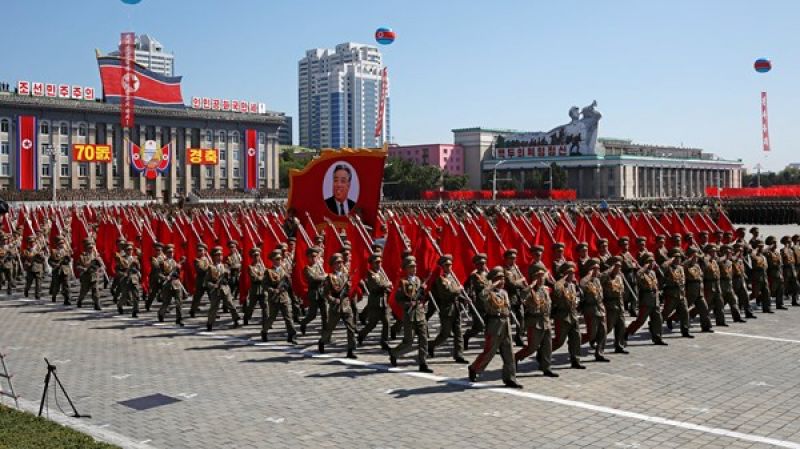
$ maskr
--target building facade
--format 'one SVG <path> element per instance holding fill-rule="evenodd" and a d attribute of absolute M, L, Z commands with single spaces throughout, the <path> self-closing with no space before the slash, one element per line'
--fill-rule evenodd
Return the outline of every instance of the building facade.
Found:
<path fill-rule="evenodd" d="M 376 125 L 378 121 L 384 68 L 380 51 L 374 46 L 352 43 L 338 44 L 334 49 L 312 49 L 299 61 L 298 70 L 299 145 L 311 148 L 377 148 L 389 141 L 391 136 L 387 76 L 386 100 L 380 133 L 375 135 Z"/>
<path fill-rule="evenodd" d="M 271 112 L 258 114 L 200 110 L 136 107 L 134 128 L 121 129 L 119 106 L 101 102 L 25 96 L 10 92 L 0 92 L 0 189 L 14 189 L 16 185 L 14 178 L 20 152 L 18 116 L 36 117 L 37 165 L 35 175 L 39 189 L 51 189 L 54 169 L 59 189 L 136 189 L 157 199 L 187 195 L 193 191 L 205 189 L 243 189 L 246 131 L 254 130 L 257 136 L 258 188 L 278 188 L 278 128 L 284 125 L 284 115 Z M 170 144 L 170 163 L 166 172 L 153 179 L 148 179 L 131 168 L 131 154 L 126 148 L 126 139 L 145 149 L 145 141 L 154 141 L 158 148 Z M 111 147 L 112 161 L 107 163 L 74 161 L 73 146 L 77 144 L 106 144 Z M 217 165 L 192 165 L 187 157 L 190 149 L 217 149 Z M 47 152 L 50 145 L 57 153 L 54 167 Z"/>
<path fill-rule="evenodd" d="M 147 34 L 136 37 L 135 46 L 135 62 L 153 71 L 166 76 L 174 76 L 174 54 L 165 51 L 162 44 Z M 112 56 L 120 56 L 118 49 L 108 54 Z"/>
<path fill-rule="evenodd" d="M 278 132 L 279 145 L 289 146 L 293 145 L 293 132 L 292 117 L 288 116 L 283 116 L 284 122 L 279 128 Z"/>
<path fill-rule="evenodd" d="M 454 142 L 464 148 L 464 172 L 468 177 L 468 189 L 492 188 L 492 179 L 510 179 L 516 188 L 523 189 L 527 179 L 531 179 L 536 171 L 546 179 L 553 162 L 566 172 L 567 188 L 576 190 L 578 198 L 634 199 L 643 198 L 703 197 L 706 187 L 742 187 L 742 160 L 725 160 L 699 149 L 639 144 L 623 139 L 597 139 L 598 124 L 601 116 L 594 103 L 582 109 L 573 106 L 569 113 L 571 122 L 546 132 L 529 132 L 504 129 L 472 128 L 454 129 Z"/>
<path fill-rule="evenodd" d="M 464 165 L 463 146 L 456 144 L 432 144 L 428 145 L 412 145 L 408 146 L 390 145 L 388 149 L 388 158 L 397 158 L 413 162 L 420 165 L 430 165 L 438 167 L 446 173 L 450 175 L 456 176 L 464 174 Z"/>

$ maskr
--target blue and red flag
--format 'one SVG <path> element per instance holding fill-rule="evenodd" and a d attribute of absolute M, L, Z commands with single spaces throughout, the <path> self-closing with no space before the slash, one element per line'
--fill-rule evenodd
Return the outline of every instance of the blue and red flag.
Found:
<path fill-rule="evenodd" d="M 162 107 L 185 108 L 181 91 L 181 76 L 166 76 L 152 71 L 138 64 L 134 64 L 134 74 L 126 77 L 124 62 L 121 58 L 112 56 L 101 56 L 97 57 L 103 89 L 104 98 L 107 103 L 121 103 L 127 89 L 132 96 L 135 106 L 153 106 Z"/>

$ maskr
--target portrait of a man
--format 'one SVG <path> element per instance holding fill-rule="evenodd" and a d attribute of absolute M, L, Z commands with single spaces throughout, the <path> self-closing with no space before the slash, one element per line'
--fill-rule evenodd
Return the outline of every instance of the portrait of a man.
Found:
<path fill-rule="evenodd" d="M 349 198 L 350 194 L 351 185 L 353 178 L 352 166 L 343 164 L 338 164 L 333 168 L 332 175 L 332 195 L 324 200 L 329 210 L 334 214 L 342 216 L 346 216 L 355 208 L 356 202 Z"/>

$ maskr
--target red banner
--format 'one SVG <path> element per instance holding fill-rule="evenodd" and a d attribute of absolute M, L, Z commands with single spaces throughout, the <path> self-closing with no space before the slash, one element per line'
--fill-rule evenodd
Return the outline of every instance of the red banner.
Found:
<path fill-rule="evenodd" d="M 122 63 L 122 72 L 121 81 L 119 84 L 122 90 L 122 95 L 120 107 L 121 121 L 122 128 L 132 128 L 134 121 L 134 114 L 133 95 L 135 91 L 139 89 L 139 82 L 134 72 L 135 54 L 135 34 L 128 32 L 126 33 L 121 33 L 120 52 Z M 107 90 L 105 80 L 103 80 L 104 92 Z"/>
<path fill-rule="evenodd" d="M 378 116 L 375 129 L 375 133 L 374 137 L 380 137 L 382 133 L 383 129 L 383 125 L 385 109 L 385 101 L 388 91 L 388 68 L 384 67 L 382 74 L 381 89 L 381 95 L 379 101 L 379 105 Z"/>
<path fill-rule="evenodd" d="M 762 127 L 762 137 L 763 151 L 768 152 L 770 151 L 770 144 L 768 126 L 768 119 L 767 98 L 767 94 L 764 90 L 761 94 L 761 105 Z"/>
<path fill-rule="evenodd" d="M 348 223 L 347 217 L 354 214 L 360 216 L 366 224 L 374 227 L 376 223 L 386 156 L 388 152 L 380 150 L 323 150 L 320 156 L 312 160 L 302 171 L 294 170 L 290 171 L 290 187 L 288 207 L 296 209 L 296 216 L 304 216 L 307 211 L 315 223 L 321 223 L 327 218 L 340 225 Z"/>
<path fill-rule="evenodd" d="M 249 191 L 258 189 L 258 143 L 256 130 L 252 129 L 247 129 L 245 132 L 245 143 L 244 166 L 243 170 L 244 174 L 244 187 L 245 191 Z"/>
<path fill-rule="evenodd" d="M 18 119 L 17 156 L 16 172 L 17 186 L 18 190 L 36 190 L 38 187 L 38 178 L 37 174 L 38 168 L 38 139 L 37 118 L 34 116 L 24 116 L 20 115 Z M 55 170 L 55 166 L 51 169 Z"/>
<path fill-rule="evenodd" d="M 536 198 L 558 200 L 576 200 L 576 191 L 571 189 L 555 189 L 553 190 L 525 190 L 521 191 L 511 190 L 502 190 L 496 192 L 496 199 L 529 199 Z M 430 190 L 421 192 L 421 199 L 426 200 L 488 200 L 492 199 L 492 191 L 487 190 L 475 191 L 446 191 Z"/>
<path fill-rule="evenodd" d="M 73 144 L 73 160 L 83 162 L 104 162 L 108 163 L 112 162 L 112 153 L 110 145 L 90 144 Z"/>

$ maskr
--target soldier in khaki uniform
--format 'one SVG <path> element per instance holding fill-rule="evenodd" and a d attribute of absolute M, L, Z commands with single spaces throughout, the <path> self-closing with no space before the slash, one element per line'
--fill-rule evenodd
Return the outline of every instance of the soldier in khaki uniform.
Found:
<path fill-rule="evenodd" d="M 603 288 L 603 298 L 606 314 L 606 327 L 607 331 L 614 330 L 614 352 L 626 354 L 629 352 L 624 348 L 625 330 L 626 332 L 625 319 L 625 311 L 623 299 L 625 287 L 621 272 L 622 262 L 618 256 L 612 256 L 607 261 L 609 268 L 599 277 Z"/>
<path fill-rule="evenodd" d="M 525 324 L 528 344 L 514 355 L 515 362 L 518 363 L 536 352 L 539 366 L 545 377 L 560 377 L 551 370 L 552 348 L 551 317 L 550 319 L 551 303 L 549 289 L 545 284 L 546 267 L 541 263 L 535 263 L 529 269 L 531 276 L 531 285 L 524 296 L 523 301 L 525 316 Z"/>
<path fill-rule="evenodd" d="M 695 314 L 700 316 L 701 332 L 713 332 L 708 306 L 704 297 L 703 284 L 703 268 L 700 264 L 698 258 L 699 251 L 692 245 L 687 250 L 687 259 L 684 263 L 684 269 L 686 276 L 686 293 L 687 303 L 690 308 L 690 316 L 694 318 Z"/>
<path fill-rule="evenodd" d="M 667 345 L 662 338 L 662 315 L 661 302 L 659 296 L 659 292 L 658 279 L 655 270 L 656 266 L 654 256 L 649 253 L 645 253 L 640 261 L 641 268 L 637 273 L 637 282 L 639 294 L 639 308 L 636 320 L 627 327 L 625 341 L 632 335 L 644 324 L 644 320 L 648 319 L 649 328 L 651 341 L 656 345 Z"/>
<path fill-rule="evenodd" d="M 56 238 L 56 249 L 51 252 L 48 262 L 52 268 L 52 275 L 50 289 L 50 293 L 52 298 L 52 302 L 56 302 L 56 298 L 59 293 L 63 295 L 65 305 L 70 305 L 69 280 L 72 274 L 71 263 L 71 250 L 65 244 L 64 238 L 60 236 Z"/>
<path fill-rule="evenodd" d="M 43 276 L 45 267 L 46 259 L 45 255 L 46 249 L 40 247 L 36 244 L 36 240 L 34 236 L 27 237 L 27 248 L 23 251 L 22 256 L 23 267 L 26 273 L 26 277 L 24 289 L 24 297 L 28 298 L 31 285 L 34 286 L 34 296 L 37 300 L 41 298 L 41 283 Z"/>
<path fill-rule="evenodd" d="M 212 263 L 208 271 L 206 278 L 206 287 L 209 292 L 210 302 L 207 325 L 207 330 L 211 331 L 216 320 L 217 316 L 217 312 L 221 304 L 227 307 L 231 314 L 233 319 L 233 328 L 239 327 L 239 315 L 232 301 L 231 289 L 230 270 L 226 263 L 223 260 L 223 251 L 221 246 L 216 246 L 212 252 Z"/>
<path fill-rule="evenodd" d="M 293 344 L 297 344 L 296 335 L 292 314 L 292 304 L 290 294 L 291 285 L 289 281 L 290 273 L 285 270 L 282 265 L 283 252 L 277 248 L 270 253 L 270 258 L 271 266 L 267 268 L 265 278 L 265 286 L 267 294 L 269 313 L 266 323 L 266 328 L 270 330 L 280 311 L 284 322 L 287 334 L 287 341 Z"/>
<path fill-rule="evenodd" d="M 76 262 L 76 271 L 80 281 L 80 291 L 77 300 L 77 307 L 81 308 L 84 299 L 88 293 L 91 293 L 93 304 L 95 310 L 100 310 L 98 280 L 98 273 L 102 265 L 98 255 L 95 250 L 94 242 L 89 237 L 83 240 L 84 250 L 81 254 Z"/>
<path fill-rule="evenodd" d="M 375 252 L 369 257 L 370 268 L 366 277 L 366 287 L 368 291 L 368 301 L 365 309 L 366 315 L 366 325 L 359 331 L 357 340 L 359 345 L 361 345 L 369 333 L 374 329 L 378 322 L 382 323 L 380 345 L 385 350 L 389 351 L 389 330 L 391 318 L 391 310 L 388 304 L 388 297 L 393 288 L 392 284 L 386 275 L 382 268 L 382 256 L 380 252 Z"/>
<path fill-rule="evenodd" d="M 784 287 L 782 260 L 781 255 L 777 248 L 777 241 L 774 236 L 768 236 L 765 241 L 767 247 L 765 253 L 767 260 L 767 273 L 770 296 L 775 297 L 775 308 L 781 310 L 785 310 L 784 301 Z"/>
<path fill-rule="evenodd" d="M 502 378 L 504 383 L 507 387 L 521 389 L 522 387 L 516 380 L 516 367 L 511 338 L 511 305 L 508 295 L 504 289 L 504 273 L 508 271 L 499 266 L 491 270 L 488 277 L 493 284 L 487 293 L 487 321 L 483 351 L 468 368 L 469 380 L 475 382 L 491 361 L 495 354 L 499 351 L 503 360 Z"/>
<path fill-rule="evenodd" d="M 317 247 L 309 247 L 306 252 L 307 263 L 303 270 L 304 276 L 308 285 L 308 300 L 309 306 L 304 317 L 300 323 L 300 330 L 302 335 L 306 334 L 307 325 L 314 320 L 319 312 L 321 319 L 323 330 L 327 326 L 328 316 L 328 308 L 323 293 L 324 281 L 328 278 L 320 258 L 321 249 Z"/>
<path fill-rule="evenodd" d="M 209 269 L 212 264 L 211 260 L 207 253 L 207 246 L 201 242 L 197 247 L 198 255 L 194 261 L 195 275 L 195 287 L 190 312 L 190 316 L 194 319 L 199 308 L 203 296 L 207 293 L 206 286 L 206 278 Z"/>
<path fill-rule="evenodd" d="M 462 287 L 452 271 L 453 259 L 451 255 L 447 254 L 440 257 L 438 263 L 442 270 L 441 275 L 437 277 L 431 288 L 431 293 L 439 306 L 440 328 L 439 335 L 428 345 L 428 356 L 432 358 L 436 347 L 442 344 L 453 335 L 453 358 L 456 363 L 468 364 L 463 355 L 463 335 L 461 319 L 461 313 Z"/>
<path fill-rule="evenodd" d="M 165 273 L 162 269 L 163 262 L 165 258 L 163 250 L 163 245 L 159 242 L 154 242 L 153 246 L 154 250 L 154 254 L 151 256 L 150 265 L 150 272 L 148 280 L 148 295 L 145 304 L 145 310 L 149 312 L 155 298 L 161 296 L 161 288 L 166 285 L 168 273 Z"/>
<path fill-rule="evenodd" d="M 329 263 L 333 271 L 329 273 L 323 287 L 323 295 L 328 304 L 329 318 L 327 325 L 323 330 L 322 335 L 318 343 L 318 350 L 320 354 L 325 354 L 325 345 L 331 343 L 331 337 L 340 320 L 345 324 L 347 338 L 347 358 L 356 359 L 354 352 L 356 345 L 356 336 L 355 314 L 351 305 L 350 291 L 351 287 L 350 273 L 344 269 L 344 259 L 340 253 L 334 253 L 331 257 Z"/>
<path fill-rule="evenodd" d="M 580 281 L 580 287 L 582 294 L 580 299 L 579 308 L 583 313 L 587 330 L 587 333 L 582 341 L 591 343 L 595 350 L 595 360 L 601 362 L 608 362 L 609 360 L 604 355 L 607 334 L 606 321 L 606 312 L 604 304 L 603 289 L 601 281 L 599 277 L 600 269 L 600 262 L 596 259 L 590 259 L 583 264 L 587 274 Z"/>
<path fill-rule="evenodd" d="M 668 254 L 670 258 L 660 267 L 663 274 L 663 283 L 662 290 L 664 297 L 664 305 L 662 313 L 662 318 L 667 321 L 669 329 L 672 329 L 671 324 L 674 315 L 677 315 L 680 322 L 681 333 L 684 338 L 695 338 L 690 333 L 690 324 L 687 299 L 685 291 L 686 287 L 686 275 L 681 261 L 683 254 L 679 247 L 673 247 Z"/>
<path fill-rule="evenodd" d="M 729 244 L 724 244 L 719 247 L 721 253 L 718 262 L 720 277 L 721 296 L 723 304 L 727 304 L 730 308 L 732 316 L 734 322 L 745 322 L 741 316 L 737 303 L 733 280 L 734 262 L 732 258 L 732 248 Z"/>
<path fill-rule="evenodd" d="M 163 280 L 159 288 L 162 303 L 158 313 L 158 321 L 163 322 L 171 307 L 172 301 L 175 300 L 176 312 L 176 324 L 182 327 L 182 305 L 185 298 L 185 290 L 180 280 L 181 267 L 185 261 L 185 257 L 178 261 L 174 259 L 174 244 L 167 244 L 165 255 L 161 258 L 159 270 L 163 276 Z"/>
<path fill-rule="evenodd" d="M 553 253 L 552 257 L 551 272 L 558 280 L 561 272 L 561 267 L 568 262 L 564 255 L 564 250 L 565 246 L 562 242 L 557 242 L 553 244 L 552 243 L 551 248 Z M 508 277 L 508 273 L 506 273 L 506 286 L 508 287 L 509 278 Z"/>
<path fill-rule="evenodd" d="M 608 261 L 613 255 L 608 248 L 608 239 L 604 238 L 600 238 L 596 240 L 597 250 L 597 257 L 601 262 L 602 265 L 607 268 L 609 267 Z"/>
<path fill-rule="evenodd" d="M 751 255 L 752 266 L 751 267 L 752 296 L 756 299 L 756 304 L 761 305 L 763 313 L 774 313 L 771 309 L 771 302 L 769 288 L 767 281 L 767 271 L 768 263 L 766 255 L 764 253 L 764 242 L 759 239 L 755 238 L 749 242 L 754 249 Z"/>
<path fill-rule="evenodd" d="M 744 311 L 746 319 L 756 319 L 752 312 L 749 295 L 747 290 L 745 264 L 744 258 L 742 252 L 744 245 L 742 242 L 738 241 L 733 244 L 733 254 L 731 258 L 732 262 L 731 272 L 733 289 L 738 301 L 738 307 L 740 311 Z"/>
<path fill-rule="evenodd" d="M 120 297 L 117 302 L 118 314 L 124 314 L 124 306 L 132 306 L 132 317 L 138 317 L 139 304 L 139 300 L 141 296 L 141 265 L 139 259 L 133 255 L 134 246 L 130 243 L 126 243 L 124 247 L 124 252 L 120 257 L 117 264 L 117 271 L 120 275 L 120 279 L 118 287 Z"/>
<path fill-rule="evenodd" d="M 629 238 L 625 236 L 618 239 L 618 245 L 620 250 L 618 256 L 622 261 L 622 268 L 623 276 L 627 282 L 625 291 L 624 300 L 625 304 L 630 316 L 635 317 L 637 316 L 636 292 L 635 291 L 637 284 L 637 273 L 640 268 L 634 256 L 629 252 Z"/>
<path fill-rule="evenodd" d="M 240 289 L 239 287 L 240 283 L 243 257 L 238 248 L 238 242 L 234 240 L 228 241 L 228 247 L 229 253 L 225 260 L 226 265 L 229 267 L 230 272 L 229 279 L 230 287 L 233 297 L 238 297 Z M 229 311 L 224 309 L 225 313 Z"/>
<path fill-rule="evenodd" d="M 578 293 L 575 281 L 575 265 L 571 262 L 566 262 L 561 267 L 559 278 L 554 287 L 552 298 L 552 315 L 554 320 L 555 332 L 552 347 L 553 351 L 558 350 L 568 339 L 568 346 L 571 363 L 571 367 L 577 369 L 586 369 L 580 362 L 580 354 L 581 338 L 579 329 L 578 302 Z"/>
<path fill-rule="evenodd" d="M 7 295 L 12 295 L 12 291 L 14 287 L 14 267 L 16 258 L 14 253 L 13 246 L 10 242 L 10 238 L 7 234 L 3 234 L 0 238 L 0 289 L 4 284 L 7 291 Z"/>
<path fill-rule="evenodd" d="M 483 253 L 477 253 L 472 260 L 475 268 L 470 274 L 464 286 L 465 290 L 475 306 L 475 311 L 470 307 L 470 312 L 472 319 L 472 325 L 464 334 L 464 350 L 468 349 L 469 344 L 469 340 L 484 331 L 485 325 L 486 304 L 485 303 L 487 291 L 492 285 L 487 276 L 490 271 L 486 268 L 487 256 Z M 475 315 L 480 314 L 480 319 Z"/>
<path fill-rule="evenodd" d="M 266 326 L 269 310 L 266 298 L 266 291 L 264 285 L 266 272 L 266 268 L 261 257 L 261 250 L 258 248 L 253 248 L 248 252 L 251 259 L 249 267 L 250 286 L 248 294 L 248 300 L 244 307 L 243 316 L 243 324 L 247 326 L 254 312 L 255 306 L 259 305 L 261 312 L 261 337 L 262 341 L 266 341 L 268 328 Z"/>
<path fill-rule="evenodd" d="M 791 237 L 791 247 L 794 254 L 794 258 L 795 264 L 794 263 L 796 281 L 800 284 L 800 235 L 796 234 Z M 800 306 L 800 299 L 793 298 L 792 306 Z M 800 294 L 800 285 L 798 285 L 798 294 Z"/>
<path fill-rule="evenodd" d="M 527 287 L 526 281 L 521 272 L 516 264 L 517 254 L 517 250 L 512 248 L 504 252 L 504 265 L 505 289 L 509 296 L 512 308 L 512 312 L 517 318 L 518 325 L 517 325 L 514 337 L 514 343 L 518 346 L 523 346 L 521 335 L 522 330 L 520 326 L 523 319 L 520 297 L 521 291 Z"/>
<path fill-rule="evenodd" d="M 703 271 L 703 276 L 704 296 L 709 306 L 714 309 L 715 321 L 717 326 L 725 327 L 729 326 L 725 323 L 724 304 L 722 297 L 720 281 L 721 275 L 718 261 L 717 260 L 717 247 L 713 244 L 707 243 L 704 247 L 705 256 L 700 261 Z"/>
<path fill-rule="evenodd" d="M 429 373 L 434 371 L 427 366 L 428 330 L 426 316 L 426 301 L 424 295 L 424 287 L 421 280 L 416 275 L 416 260 L 412 255 L 403 259 L 404 274 L 400 281 L 395 294 L 396 301 L 402 306 L 404 311 L 403 322 L 404 337 L 401 343 L 389 351 L 390 362 L 392 366 L 397 366 L 397 358 L 412 350 L 413 340 L 416 335 L 418 342 L 418 348 L 417 352 L 419 371 Z"/>
<path fill-rule="evenodd" d="M 669 258 L 668 254 L 668 250 L 666 246 L 666 236 L 662 234 L 658 234 L 656 237 L 656 246 L 654 254 L 655 259 L 657 264 L 660 266 Z"/>
<path fill-rule="evenodd" d="M 119 268 L 120 259 L 122 258 L 125 252 L 125 247 L 127 243 L 125 238 L 119 237 L 116 242 L 117 246 L 117 250 L 114 254 L 114 264 L 115 270 L 110 289 L 111 291 L 113 301 L 116 305 L 120 296 L 120 286 L 123 276 Z"/>
<path fill-rule="evenodd" d="M 780 251 L 782 259 L 784 284 L 784 291 L 786 295 L 790 297 L 792 306 L 800 306 L 798 302 L 798 296 L 800 293 L 800 285 L 798 282 L 796 267 L 795 250 L 792 243 L 791 237 L 787 236 L 783 236 L 780 241 L 784 246 Z"/>
<path fill-rule="evenodd" d="M 587 269 L 585 265 L 590 259 L 588 252 L 588 244 L 585 242 L 581 242 L 576 245 L 575 250 L 577 254 L 577 261 L 576 261 L 578 273 L 580 278 L 582 278 L 588 273 Z"/>

